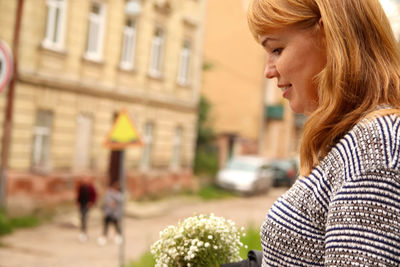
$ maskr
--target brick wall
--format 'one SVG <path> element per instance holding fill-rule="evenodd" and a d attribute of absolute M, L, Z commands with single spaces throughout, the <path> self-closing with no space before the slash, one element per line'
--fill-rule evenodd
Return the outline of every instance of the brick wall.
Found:
<path fill-rule="evenodd" d="M 89 176 L 93 180 L 100 200 L 105 191 L 108 183 L 108 178 L 102 174 L 80 175 L 75 175 L 60 173 L 53 173 L 45 175 L 40 175 L 29 173 L 8 172 L 7 177 L 7 208 L 13 210 L 19 210 L 21 214 L 33 212 L 34 210 L 48 206 L 52 206 L 67 202 L 74 202 L 76 195 L 76 184 L 85 176 Z M 187 189 L 193 189 L 195 185 L 191 170 L 184 170 L 177 172 L 161 171 L 150 173 L 131 172 L 127 174 L 126 185 L 127 192 L 130 199 L 139 199 L 145 197 L 151 197 L 160 196 Z"/>

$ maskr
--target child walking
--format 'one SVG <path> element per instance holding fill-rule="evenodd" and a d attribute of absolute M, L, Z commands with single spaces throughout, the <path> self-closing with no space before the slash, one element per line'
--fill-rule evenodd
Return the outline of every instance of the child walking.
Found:
<path fill-rule="evenodd" d="M 113 224 L 115 228 L 116 234 L 114 239 L 115 243 L 120 244 L 122 241 L 120 220 L 122 216 L 122 206 L 123 196 L 120 190 L 119 181 L 115 181 L 108 189 L 104 198 L 104 205 L 103 210 L 104 214 L 103 223 L 103 234 L 98 240 L 99 245 L 105 245 L 107 242 L 107 237 L 109 225 Z"/>

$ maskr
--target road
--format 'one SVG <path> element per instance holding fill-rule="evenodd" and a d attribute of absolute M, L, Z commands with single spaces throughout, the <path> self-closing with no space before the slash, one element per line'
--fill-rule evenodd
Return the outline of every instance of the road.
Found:
<path fill-rule="evenodd" d="M 0 254 L 0 267 L 118 267 L 120 257 L 119 246 L 110 241 L 104 246 L 98 246 L 97 239 L 101 232 L 101 214 L 99 209 L 94 209 L 89 215 L 89 241 L 82 243 L 78 241 L 77 213 L 65 214 L 48 223 L 35 228 L 19 230 L 1 239 Z M 138 258 L 143 253 L 148 250 L 152 243 L 158 239 L 160 231 L 166 227 L 197 213 L 213 213 L 217 216 L 222 216 L 228 219 L 232 219 L 239 226 L 247 226 L 251 224 L 256 227 L 260 226 L 268 210 L 276 199 L 285 192 L 286 188 L 274 188 L 264 195 L 242 198 L 237 198 L 206 202 L 192 199 L 180 198 L 154 203 L 131 203 L 125 208 L 130 216 L 124 219 L 124 225 L 126 240 L 124 258 L 126 263 Z M 114 231 L 109 231 L 110 237 Z"/>

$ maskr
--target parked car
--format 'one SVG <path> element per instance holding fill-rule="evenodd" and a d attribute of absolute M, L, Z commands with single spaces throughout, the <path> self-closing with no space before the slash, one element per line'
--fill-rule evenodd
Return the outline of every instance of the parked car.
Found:
<path fill-rule="evenodd" d="M 298 162 L 297 158 L 289 158 L 291 159 L 272 160 L 268 163 L 270 167 L 274 173 L 273 185 L 276 186 L 290 186 L 296 181 L 298 174 Z"/>
<path fill-rule="evenodd" d="M 222 188 L 246 194 L 252 194 L 266 191 L 272 187 L 274 175 L 273 171 L 268 167 L 268 160 L 262 157 L 254 156 L 239 156 L 233 158 L 227 162 L 226 166 L 217 173 L 216 184 Z"/>

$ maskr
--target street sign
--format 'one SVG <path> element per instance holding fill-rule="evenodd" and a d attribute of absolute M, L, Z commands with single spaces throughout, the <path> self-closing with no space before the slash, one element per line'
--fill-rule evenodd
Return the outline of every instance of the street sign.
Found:
<path fill-rule="evenodd" d="M 108 148 L 114 150 L 119 150 L 120 155 L 119 164 L 119 178 L 121 190 L 122 194 L 124 195 L 126 184 L 125 186 L 126 181 L 124 163 L 124 156 L 125 148 L 135 145 L 142 145 L 140 137 L 135 127 L 126 110 L 122 110 L 118 115 L 111 130 L 107 136 L 105 141 L 103 145 Z M 120 220 L 120 224 L 122 240 L 119 250 L 119 255 L 120 267 L 124 266 L 124 257 L 125 235 L 123 219 L 125 218 L 123 214 Z M 122 202 L 122 210 L 124 210 L 124 202 Z"/>
<path fill-rule="evenodd" d="M 108 148 L 114 150 L 122 150 L 129 146 L 136 145 L 141 145 L 142 143 L 139 135 L 135 127 L 126 110 L 122 110 L 118 115 L 116 120 L 103 145 Z"/>
<path fill-rule="evenodd" d="M 13 72 L 13 60 L 11 51 L 6 43 L 1 40 L 0 41 L 0 93 L 6 88 L 8 84 L 11 79 Z"/>

